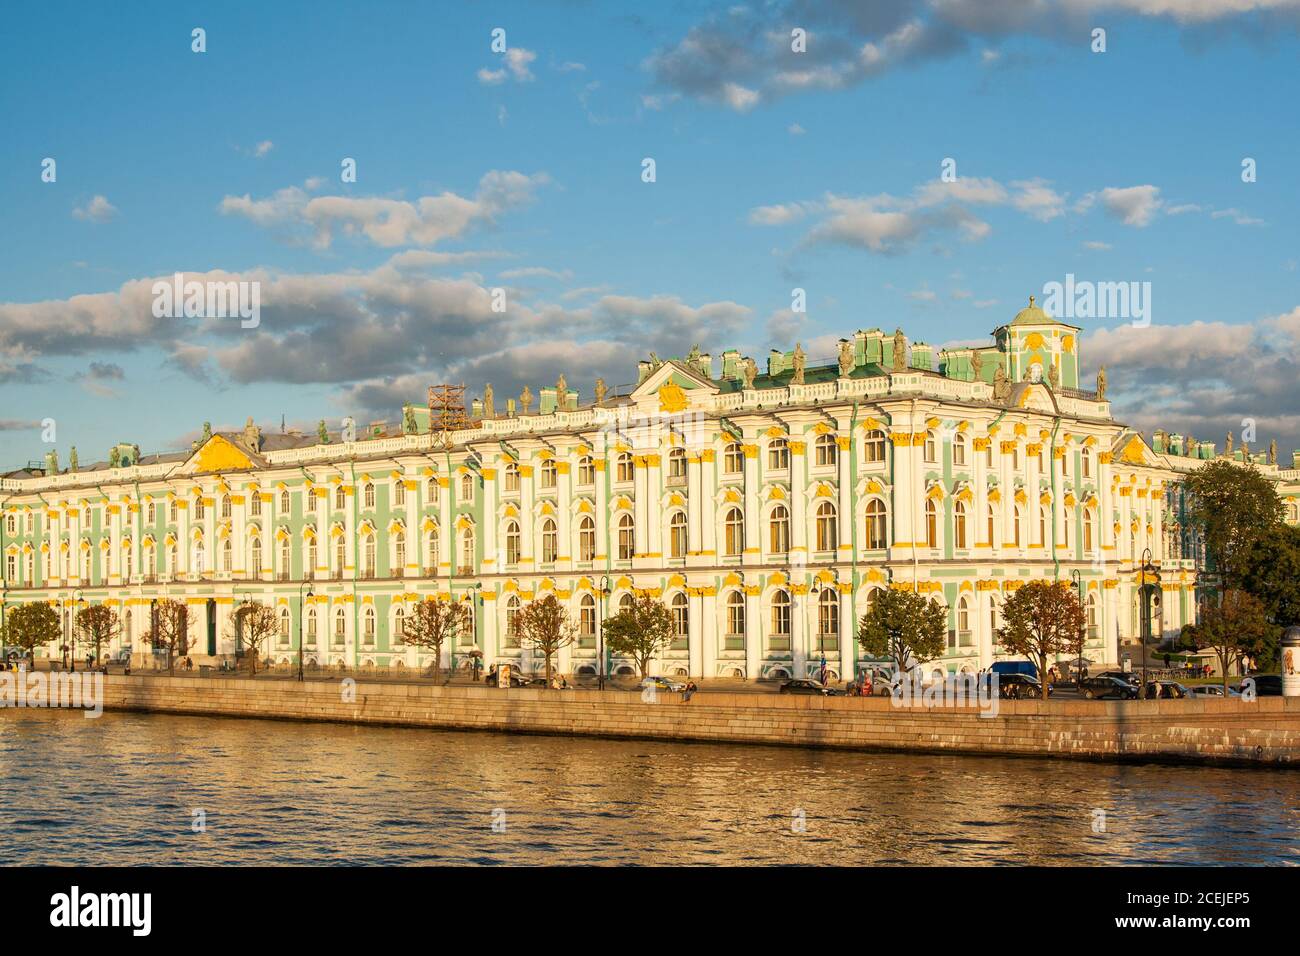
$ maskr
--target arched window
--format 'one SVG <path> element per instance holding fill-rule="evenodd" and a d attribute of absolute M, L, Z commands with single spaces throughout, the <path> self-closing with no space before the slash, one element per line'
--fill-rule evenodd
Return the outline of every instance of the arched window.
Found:
<path fill-rule="evenodd" d="M 784 470 L 789 468 L 789 448 L 787 440 L 783 438 L 777 438 L 770 441 L 768 448 L 768 467 L 772 470 Z"/>
<path fill-rule="evenodd" d="M 583 516 L 579 522 L 579 561 L 590 562 L 595 560 L 596 550 L 596 530 L 594 520 L 588 516 Z"/>
<path fill-rule="evenodd" d="M 147 522 L 151 524 L 155 524 L 157 520 L 156 515 L 156 506 L 154 502 L 150 501 L 147 507 Z M 223 517 L 229 517 L 229 511 L 228 509 L 229 501 L 228 496 L 225 500 L 226 504 L 226 511 Z"/>
<path fill-rule="evenodd" d="M 884 431 L 876 429 L 867 432 L 863 445 L 864 451 L 864 461 L 869 464 L 876 463 L 881 463 L 885 462 L 886 438 Z"/>
<path fill-rule="evenodd" d="M 972 646 L 972 637 L 969 598 L 964 594 L 959 597 L 957 605 L 956 618 L 959 645 L 963 647 Z"/>
<path fill-rule="evenodd" d="M 376 549 L 376 537 L 374 533 L 366 533 L 363 539 L 363 553 L 362 576 L 368 578 L 374 578 L 377 574 Z"/>
<path fill-rule="evenodd" d="M 250 493 L 250 504 L 251 516 L 256 517 L 260 517 L 262 513 L 262 497 L 260 492 L 255 490 Z"/>
<path fill-rule="evenodd" d="M 504 491 L 508 493 L 518 492 L 520 489 L 520 472 L 517 463 L 513 462 L 508 462 L 505 467 L 504 480 Z"/>
<path fill-rule="evenodd" d="M 194 504 L 194 516 L 195 520 L 201 520 L 205 518 L 204 501 L 202 495 L 196 496 Z"/>
<path fill-rule="evenodd" d="M 398 507 L 405 506 L 406 502 L 406 486 L 404 480 L 398 479 L 394 484 L 394 494 L 393 498 L 394 502 L 394 506 Z"/>
<path fill-rule="evenodd" d="M 952 441 L 953 466 L 966 466 L 967 439 L 965 434 L 961 432 L 954 433 Z"/>
<path fill-rule="evenodd" d="M 1095 593 L 1091 593 L 1087 597 L 1085 608 L 1086 612 L 1087 639 L 1092 640 L 1097 638 L 1099 633 L 1098 624 L 1098 615 L 1097 598 Z"/>
<path fill-rule="evenodd" d="M 173 523 L 177 522 L 178 512 L 178 507 L 177 502 L 173 497 L 169 503 L 169 521 Z M 86 520 L 89 521 L 89 512 L 87 509 L 86 516 Z M 257 497 L 254 495 L 255 501 Z"/>
<path fill-rule="evenodd" d="M 344 537 L 340 534 L 335 540 L 335 564 L 334 571 L 335 577 L 341 579 L 344 575 L 346 571 L 346 545 Z"/>
<path fill-rule="evenodd" d="M 624 482 L 630 482 L 634 480 L 634 469 L 633 460 L 631 454 L 626 452 L 618 454 L 617 463 L 617 481 L 621 483 Z"/>
<path fill-rule="evenodd" d="M 193 565 L 191 570 L 196 574 L 201 574 L 204 570 L 204 542 L 200 539 L 195 541 L 193 552 Z"/>
<path fill-rule="evenodd" d="M 595 646 L 596 626 L 596 606 L 594 598 L 591 594 L 584 594 L 581 598 L 579 604 L 579 647 L 591 647 Z"/>
<path fill-rule="evenodd" d="M 280 496 L 280 510 L 281 514 L 286 516 L 290 513 L 291 507 L 291 498 L 288 490 L 282 490 Z"/>
<path fill-rule="evenodd" d="M 291 544 L 289 538 L 283 538 L 280 543 L 280 550 L 279 554 L 280 564 L 279 571 L 282 579 L 287 579 L 291 577 L 292 568 L 291 565 Z"/>
<path fill-rule="evenodd" d="M 474 495 L 474 485 L 473 476 L 469 474 L 462 475 L 460 486 L 460 497 L 463 502 L 472 502 Z"/>
<path fill-rule="evenodd" d="M 879 499 L 872 499 L 866 505 L 866 526 L 865 545 L 867 549 L 878 550 L 887 548 L 887 525 L 886 508 L 884 502 Z"/>
<path fill-rule="evenodd" d="M 542 462 L 540 469 L 540 484 L 543 489 L 553 489 L 557 487 L 557 466 L 553 459 L 547 459 Z"/>
<path fill-rule="evenodd" d="M 346 638 L 346 612 L 343 607 L 339 607 L 335 612 L 333 642 L 337 646 L 344 646 Z"/>
<path fill-rule="evenodd" d="M 954 523 L 954 547 L 958 549 L 964 549 L 968 547 L 967 507 L 962 500 L 956 500 L 953 505 Z"/>
<path fill-rule="evenodd" d="M 263 569 L 262 550 L 260 538 L 252 538 L 251 549 L 250 570 L 253 577 L 260 577 Z"/>
<path fill-rule="evenodd" d="M 335 496 L 335 510 L 346 510 L 346 492 L 344 486 L 340 485 L 336 487 Z"/>
<path fill-rule="evenodd" d="M 727 510 L 724 517 L 724 556 L 735 557 L 742 554 L 744 546 L 744 527 L 743 514 L 739 508 L 732 507 Z"/>
<path fill-rule="evenodd" d="M 939 547 L 938 534 L 938 502 L 932 498 L 927 498 L 925 508 L 925 524 L 926 546 L 933 549 Z"/>
<path fill-rule="evenodd" d="M 406 555 L 406 548 L 405 535 L 402 530 L 396 530 L 393 535 L 394 565 L 393 574 L 390 576 L 400 577 L 405 575 Z"/>
<path fill-rule="evenodd" d="M 739 591 L 733 591 L 728 595 L 727 602 L 726 627 L 726 649 L 731 650 L 743 649 L 745 629 L 745 596 Z"/>
<path fill-rule="evenodd" d="M 743 472 L 744 462 L 743 446 L 738 442 L 730 442 L 724 447 L 724 474 L 731 475 L 738 475 Z"/>
<path fill-rule="evenodd" d="M 1045 547 L 1049 542 L 1048 529 L 1050 520 L 1048 510 L 1046 506 L 1040 506 L 1039 511 L 1039 543 Z"/>
<path fill-rule="evenodd" d="M 553 563 L 557 560 L 558 552 L 558 538 L 556 522 L 552 519 L 548 518 L 543 521 L 541 535 L 541 562 L 548 564 Z"/>
<path fill-rule="evenodd" d="M 618 556 L 620 560 L 631 560 L 634 554 L 635 546 L 634 523 L 631 515 L 625 513 L 618 518 Z"/>
<path fill-rule="evenodd" d="M 668 458 L 668 479 L 674 481 L 685 481 L 687 474 L 687 457 L 683 448 L 675 448 L 670 451 Z"/>
<path fill-rule="evenodd" d="M 679 592 L 672 599 L 670 607 L 673 619 L 674 639 L 671 645 L 673 649 L 686 649 L 689 645 L 689 628 L 688 599 L 685 593 Z"/>
<path fill-rule="evenodd" d="M 1084 541 L 1083 546 L 1086 553 L 1092 552 L 1093 548 L 1094 522 L 1091 509 L 1085 509 L 1083 515 L 1083 531 Z"/>
<path fill-rule="evenodd" d="M 304 643 L 306 647 L 315 648 L 317 645 L 317 616 L 315 608 L 309 608 L 307 611 Z"/>
<path fill-rule="evenodd" d="M 790 546 L 790 515 L 788 509 L 783 505 L 778 504 L 773 509 L 769 517 L 769 542 L 771 554 L 785 554 L 789 552 Z"/>
<path fill-rule="evenodd" d="M 1017 504 L 1014 509 L 1013 538 L 1014 546 L 1018 548 L 1022 547 L 1023 537 L 1023 510 L 1021 506 Z"/>
<path fill-rule="evenodd" d="M 991 547 L 996 547 L 995 532 L 995 515 L 993 503 L 989 503 L 986 507 L 986 519 L 987 525 L 986 529 L 987 539 L 987 544 Z"/>
<path fill-rule="evenodd" d="M 439 502 L 440 484 L 436 476 L 430 477 L 426 483 L 426 494 L 427 500 L 426 504 L 431 505 L 435 505 Z"/>
<path fill-rule="evenodd" d="M 363 645 L 367 647 L 372 647 L 375 645 L 376 633 L 376 614 L 373 606 L 367 606 L 364 611 L 363 616 Z"/>
<path fill-rule="evenodd" d="M 592 485 L 595 481 L 595 469 L 594 462 L 591 456 L 584 455 L 580 459 L 578 465 L 578 484 L 583 486 Z"/>
<path fill-rule="evenodd" d="M 1088 479 L 1092 477 L 1092 450 L 1087 447 L 1083 447 L 1081 454 L 1081 470 L 1083 479 Z"/>
<path fill-rule="evenodd" d="M 820 435 L 815 441 L 815 464 L 819 467 L 830 467 L 836 465 L 838 460 L 838 447 L 835 435 Z"/>
<path fill-rule="evenodd" d="M 308 538 L 306 567 L 304 569 L 303 577 L 314 577 L 318 564 L 318 546 L 316 536 Z"/>
<path fill-rule="evenodd" d="M 991 638 L 991 642 L 995 644 L 999 643 L 999 631 L 1001 620 L 998 599 L 996 595 L 990 594 L 989 601 L 989 625 Z"/>
<path fill-rule="evenodd" d="M 628 593 L 625 593 L 620 596 L 618 603 L 618 609 L 619 613 L 631 610 L 634 602 L 632 595 Z"/>
<path fill-rule="evenodd" d="M 819 651 L 838 650 L 840 601 L 838 593 L 830 589 L 823 589 L 818 598 L 818 635 Z"/>
<path fill-rule="evenodd" d="M 506 600 L 506 638 L 505 647 L 510 648 L 516 648 L 520 647 L 519 618 L 521 610 L 521 602 L 517 595 L 511 594 Z"/>
<path fill-rule="evenodd" d="M 403 645 L 405 642 L 405 614 L 404 609 L 401 605 L 397 605 L 394 610 L 393 615 L 393 626 L 390 643 L 394 645 Z"/>
<path fill-rule="evenodd" d="M 426 576 L 434 576 L 437 572 L 438 566 L 439 544 L 438 530 L 434 528 L 427 531 L 425 535 L 425 570 Z"/>
<path fill-rule="evenodd" d="M 816 550 L 823 552 L 836 550 L 838 543 L 838 526 L 836 508 L 831 502 L 827 501 L 819 505 L 816 512 Z"/>
<path fill-rule="evenodd" d="M 770 635 L 771 645 L 774 650 L 788 650 L 791 631 L 791 599 L 789 593 L 783 590 L 776 590 L 772 596 L 770 608 L 771 620 Z"/>
<path fill-rule="evenodd" d="M 924 441 L 924 460 L 926 463 L 933 464 L 937 463 L 938 457 L 938 444 L 936 434 L 931 430 L 927 430 Z"/>
<path fill-rule="evenodd" d="M 687 518 L 685 513 L 681 511 L 675 511 L 670 518 L 669 529 L 669 549 L 671 558 L 685 558 L 687 550 Z"/>
<path fill-rule="evenodd" d="M 475 536 L 472 528 L 465 528 L 461 534 L 460 570 L 461 574 L 473 573 L 475 561 Z"/>

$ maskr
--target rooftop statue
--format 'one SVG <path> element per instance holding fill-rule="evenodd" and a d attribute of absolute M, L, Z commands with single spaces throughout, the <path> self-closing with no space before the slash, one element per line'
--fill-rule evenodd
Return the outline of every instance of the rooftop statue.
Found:
<path fill-rule="evenodd" d="M 802 349 L 801 344 L 797 343 L 792 360 L 793 374 L 789 384 L 792 385 L 800 385 L 804 384 L 804 373 L 806 362 L 806 355 Z"/>
<path fill-rule="evenodd" d="M 897 328 L 893 339 L 893 350 L 892 363 L 893 371 L 903 371 L 906 366 L 906 339 L 900 328 Z"/>
<path fill-rule="evenodd" d="M 974 381 L 980 381 L 982 370 L 982 357 L 980 352 L 977 350 L 972 352 L 971 363 Z"/>
<path fill-rule="evenodd" d="M 519 400 L 523 415 L 528 415 L 530 407 L 533 401 L 533 395 L 526 384 L 521 393 Z"/>
<path fill-rule="evenodd" d="M 746 389 L 753 389 L 756 376 L 758 371 L 756 363 L 752 358 L 746 357 L 742 364 L 742 369 Z"/>
<path fill-rule="evenodd" d="M 1107 385 L 1107 378 L 1105 370 L 1105 366 L 1101 366 L 1098 372 L 1096 382 L 1097 401 L 1101 401 L 1105 400 L 1105 396 Z"/>
<path fill-rule="evenodd" d="M 847 341 L 840 342 L 838 361 L 839 371 L 840 377 L 848 377 L 854 366 L 853 344 Z"/>
<path fill-rule="evenodd" d="M 494 399 L 494 392 L 490 383 L 485 385 L 483 402 L 484 416 L 488 418 L 495 418 Z"/>
<path fill-rule="evenodd" d="M 607 392 L 607 388 L 603 378 L 598 378 L 595 383 L 594 390 L 595 400 L 597 404 L 602 404 L 605 400 Z"/>

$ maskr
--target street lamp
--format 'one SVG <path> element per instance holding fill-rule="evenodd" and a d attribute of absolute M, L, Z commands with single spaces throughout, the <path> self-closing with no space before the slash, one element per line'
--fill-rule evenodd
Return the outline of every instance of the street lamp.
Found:
<path fill-rule="evenodd" d="M 813 600 L 814 609 L 817 614 L 817 623 L 819 654 L 819 682 L 824 685 L 826 681 L 826 666 L 824 642 L 825 636 L 824 630 L 821 626 L 820 615 L 820 595 L 824 587 L 824 583 L 820 578 L 816 578 L 810 588 L 809 593 Z"/>
<path fill-rule="evenodd" d="M 1142 677 L 1142 696 L 1146 691 L 1146 673 L 1147 643 L 1151 635 L 1152 625 L 1151 616 L 1153 605 L 1153 595 L 1158 594 L 1159 579 L 1158 568 L 1151 562 L 1152 552 L 1149 547 L 1143 551 L 1140 575 L 1139 595 L 1141 602 L 1141 613 L 1140 617 L 1141 629 Z"/>
<path fill-rule="evenodd" d="M 1081 682 L 1084 668 L 1083 658 L 1086 639 L 1086 606 L 1081 571 L 1077 568 L 1070 571 L 1070 578 L 1076 590 L 1078 599 L 1085 614 L 1085 622 L 1080 631 L 1080 641 L 1076 664 L 1076 680 Z"/>
<path fill-rule="evenodd" d="M 75 650 L 74 637 L 77 624 L 76 617 L 84 601 L 82 589 L 75 589 L 74 594 L 74 605 L 70 623 L 68 643 L 68 656 L 65 660 L 65 667 L 70 662 L 70 671 L 75 672 L 76 655 Z"/>
<path fill-rule="evenodd" d="M 610 593 L 611 578 L 607 575 L 602 575 L 599 592 L 601 596 L 601 607 L 600 620 L 598 624 L 598 690 L 604 691 L 604 680 L 605 660 L 603 639 L 604 619 L 604 614 L 607 609 L 607 600 Z"/>
<path fill-rule="evenodd" d="M 306 599 L 312 599 L 314 595 L 309 582 L 305 581 L 300 586 L 299 626 L 298 631 L 299 642 L 298 655 L 298 678 L 300 682 L 304 681 L 304 657 L 303 634 L 304 604 L 303 587 L 307 587 Z"/>

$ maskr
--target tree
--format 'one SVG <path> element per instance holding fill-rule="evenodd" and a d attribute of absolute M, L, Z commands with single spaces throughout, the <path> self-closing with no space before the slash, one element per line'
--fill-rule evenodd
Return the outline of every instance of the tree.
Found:
<path fill-rule="evenodd" d="M 669 647 L 676 635 L 672 611 L 661 601 L 647 594 L 635 595 L 630 605 L 602 623 L 605 643 L 611 653 L 631 657 L 636 662 L 642 677 L 648 676 L 650 660 Z"/>
<path fill-rule="evenodd" d="M 1185 479 L 1185 488 L 1189 495 L 1189 518 L 1202 531 L 1208 552 L 1212 557 L 1225 589 L 1241 588 L 1245 557 L 1262 534 L 1282 522 L 1284 509 L 1273 483 L 1252 466 L 1241 466 L 1228 461 L 1216 460 L 1194 472 Z"/>
<path fill-rule="evenodd" d="M 183 601 L 167 598 L 156 600 L 152 611 L 151 628 L 144 638 L 157 647 L 162 647 L 167 650 L 168 670 L 170 674 L 174 674 L 174 664 L 176 655 L 184 655 L 188 649 L 188 638 L 189 628 L 192 622 L 188 605 Z"/>
<path fill-rule="evenodd" d="M 58 613 L 48 603 L 34 602 L 19 605 L 8 611 L 5 617 L 3 643 L 8 646 L 20 647 L 26 654 L 31 655 L 35 647 L 58 640 L 61 635 L 61 627 Z"/>
<path fill-rule="evenodd" d="M 230 619 L 234 640 L 249 649 L 245 656 L 249 659 L 250 676 L 255 676 L 262 646 L 279 629 L 279 618 L 274 608 L 261 602 L 248 602 L 238 606 Z"/>
<path fill-rule="evenodd" d="M 544 655 L 546 686 L 550 688 L 553 671 L 552 658 L 562 648 L 575 642 L 578 636 L 578 626 L 554 594 L 548 593 L 545 597 L 533 600 L 520 611 L 517 624 L 521 640 Z"/>
<path fill-rule="evenodd" d="M 866 653 L 873 657 L 890 659 L 895 662 L 896 674 L 900 677 L 917 666 L 940 656 L 946 648 L 947 612 L 940 603 L 912 591 L 891 588 L 876 592 L 858 626 L 858 641 Z"/>
<path fill-rule="evenodd" d="M 100 658 L 100 649 L 102 645 L 110 643 L 120 635 L 122 630 L 118 613 L 106 604 L 86 606 L 77 612 L 75 620 L 76 631 L 81 635 L 81 642 L 91 648 L 94 660 L 98 662 Z"/>
<path fill-rule="evenodd" d="M 405 619 L 404 638 L 406 643 L 434 652 L 433 678 L 436 683 L 440 678 L 441 648 L 446 641 L 454 641 L 459 634 L 469 626 L 470 620 L 469 605 L 463 602 L 431 597 L 422 600 L 415 604 Z"/>
<path fill-rule="evenodd" d="M 998 630 L 999 641 L 1007 652 L 1031 658 L 1037 667 L 1040 678 L 1042 700 L 1048 699 L 1049 687 L 1046 676 L 1049 659 L 1052 655 L 1066 653 L 1076 657 L 1082 654 L 1086 614 L 1073 588 L 1065 582 L 1034 581 L 1019 588 L 1004 602 L 1003 609 L 1004 627 Z"/>
<path fill-rule="evenodd" d="M 1242 590 L 1230 589 L 1223 592 L 1219 604 L 1211 598 L 1202 605 L 1199 623 L 1185 626 L 1182 636 L 1198 650 L 1213 649 L 1220 662 L 1224 691 L 1226 697 L 1229 664 L 1247 655 L 1260 656 L 1267 653 L 1269 646 L 1275 639 L 1277 628 L 1268 621 L 1263 602 Z"/>
<path fill-rule="evenodd" d="M 1273 624 L 1283 627 L 1300 624 L 1300 527 L 1279 524 L 1262 532 L 1242 555 L 1241 589 L 1261 600 L 1267 616 Z"/>

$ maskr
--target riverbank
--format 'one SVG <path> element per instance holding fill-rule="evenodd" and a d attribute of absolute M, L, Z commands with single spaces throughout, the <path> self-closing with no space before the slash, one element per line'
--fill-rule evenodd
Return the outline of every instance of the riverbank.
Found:
<path fill-rule="evenodd" d="M 661 693 L 652 701 L 624 691 L 558 691 L 346 681 L 269 682 L 229 679 L 107 675 L 104 681 L 104 708 L 111 710 L 352 723 L 408 727 L 680 741 L 723 742 L 859 750 L 1039 756 L 1116 761 L 1156 761 L 1207 764 L 1300 767 L 1300 699 L 1154 701 L 998 701 L 996 716 L 981 716 L 979 708 L 896 707 L 887 699 L 700 692 L 687 702 L 681 695 Z"/>

